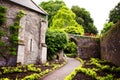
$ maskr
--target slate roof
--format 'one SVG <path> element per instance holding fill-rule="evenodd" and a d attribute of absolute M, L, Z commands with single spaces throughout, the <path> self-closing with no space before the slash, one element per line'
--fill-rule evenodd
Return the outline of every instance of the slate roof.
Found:
<path fill-rule="evenodd" d="M 45 11 L 40 7 L 32 0 L 10 0 L 10 2 L 13 2 L 20 5 L 24 7 L 26 7 L 33 10 L 38 12 L 44 15 L 48 15 L 46 11 Z"/>

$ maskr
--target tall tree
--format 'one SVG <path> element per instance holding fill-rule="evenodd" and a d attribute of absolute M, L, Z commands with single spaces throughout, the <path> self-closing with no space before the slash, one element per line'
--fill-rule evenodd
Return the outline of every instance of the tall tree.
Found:
<path fill-rule="evenodd" d="M 66 5 L 62 0 L 58 0 L 54 1 L 53 0 L 49 0 L 48 2 L 43 1 L 40 5 L 44 10 L 46 10 L 49 15 L 48 18 L 48 26 L 50 26 L 52 21 L 53 17 L 61 7 Z"/>
<path fill-rule="evenodd" d="M 61 8 L 60 9 L 54 16 L 52 22 L 51 28 L 56 29 L 63 29 L 70 27 L 77 27 L 75 28 L 74 29 L 78 31 L 79 31 L 80 34 L 83 34 L 84 32 L 84 31 L 83 27 L 76 22 L 75 17 L 76 16 L 70 9 L 65 6 L 64 6 Z M 72 30 L 73 28 L 71 28 Z M 69 33 L 70 33 L 70 32 L 69 31 Z M 69 29 L 70 29 L 70 28 L 69 28 Z"/>
<path fill-rule="evenodd" d="M 111 22 L 116 23 L 119 19 L 120 21 L 120 2 L 114 7 L 116 8 L 114 8 L 110 11 L 109 18 L 109 22 Z"/>
<path fill-rule="evenodd" d="M 85 33 L 90 33 L 97 34 L 98 33 L 97 29 L 93 23 L 93 19 L 90 17 L 90 13 L 83 8 L 81 8 L 78 6 L 72 6 L 71 10 L 76 14 L 76 19 L 77 23 L 83 26 Z"/>

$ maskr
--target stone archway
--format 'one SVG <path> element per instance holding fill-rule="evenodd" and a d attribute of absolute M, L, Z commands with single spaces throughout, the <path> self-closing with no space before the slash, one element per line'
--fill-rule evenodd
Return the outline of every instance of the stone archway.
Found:
<path fill-rule="evenodd" d="M 69 35 L 69 39 L 76 44 L 77 48 L 77 57 L 80 55 L 78 54 L 79 52 L 79 46 L 77 38 L 76 39 L 73 35 Z"/>
<path fill-rule="evenodd" d="M 69 38 L 76 43 L 77 47 L 77 49 L 78 57 L 86 59 L 93 57 L 100 57 L 100 42 L 99 38 L 95 38 L 86 36 L 75 35 L 69 34 Z"/>

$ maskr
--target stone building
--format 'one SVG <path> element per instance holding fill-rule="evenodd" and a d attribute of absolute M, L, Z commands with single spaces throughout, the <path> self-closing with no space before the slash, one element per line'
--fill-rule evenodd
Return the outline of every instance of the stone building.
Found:
<path fill-rule="evenodd" d="M 21 18 L 20 23 L 21 28 L 19 29 L 19 33 L 18 37 L 19 39 L 17 53 L 16 59 L 14 59 L 9 58 L 8 63 L 9 64 L 13 64 L 11 63 L 15 61 L 13 60 L 16 60 L 16 63 L 24 64 L 37 63 L 45 63 L 46 61 L 47 50 L 45 42 L 45 35 L 47 27 L 48 24 L 47 19 L 48 14 L 41 8 L 36 5 L 32 0 L 0 0 L 0 5 L 6 6 L 8 9 L 6 15 L 7 21 L 6 19 L 5 26 L 8 26 L 14 23 L 16 15 L 20 10 L 23 10 L 25 14 L 25 16 Z"/>

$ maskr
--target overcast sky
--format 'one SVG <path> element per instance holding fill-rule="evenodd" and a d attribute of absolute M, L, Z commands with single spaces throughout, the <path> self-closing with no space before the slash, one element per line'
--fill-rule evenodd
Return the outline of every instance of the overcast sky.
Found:
<path fill-rule="evenodd" d="M 104 24 L 108 18 L 110 10 L 114 8 L 118 3 L 119 1 L 120 3 L 120 0 L 63 0 L 70 9 L 72 5 L 77 5 L 81 7 L 86 9 L 86 10 L 90 12 L 92 18 L 93 18 L 95 26 L 96 26 L 99 31 L 102 30 Z M 38 4 L 42 1 L 49 1 L 47 0 L 33 0 Z"/>

